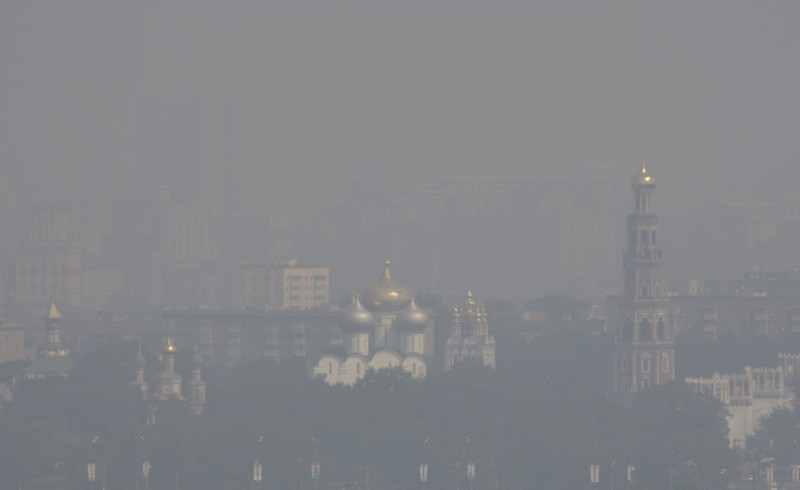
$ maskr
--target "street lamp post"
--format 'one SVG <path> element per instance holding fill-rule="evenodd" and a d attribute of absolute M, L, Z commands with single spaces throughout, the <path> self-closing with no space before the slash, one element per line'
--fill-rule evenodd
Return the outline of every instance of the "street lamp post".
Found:
<path fill-rule="evenodd" d="M 610 490 L 614 490 L 614 475 L 615 461 L 612 461 L 610 467 L 610 474 L 609 472 L 610 478 Z"/>
<path fill-rule="evenodd" d="M 145 484 L 145 490 L 149 490 L 149 476 L 151 465 L 148 459 L 147 447 L 146 440 L 144 436 L 140 436 L 140 441 L 142 442 L 143 450 L 142 470 L 142 474 Z"/>
<path fill-rule="evenodd" d="M 257 443 L 257 452 L 255 461 L 253 467 L 253 489 L 258 490 L 260 483 L 262 479 L 262 463 L 260 462 L 261 450 L 261 444 L 263 440 L 263 436 L 260 436 Z"/>
<path fill-rule="evenodd" d="M 98 439 L 98 436 L 94 436 L 90 444 L 89 459 L 87 466 L 87 476 L 90 486 L 90 490 L 94 490 L 94 483 L 96 479 L 96 463 L 93 450 L 94 446 Z"/>
<path fill-rule="evenodd" d="M 470 490 L 474 490 L 475 470 L 475 464 L 473 458 L 472 448 L 471 444 L 471 440 L 469 437 L 465 437 L 466 442 L 468 446 L 468 453 L 469 459 L 467 463 L 467 476 L 469 483 Z"/>
<path fill-rule="evenodd" d="M 311 464 L 312 478 L 314 481 L 314 490 L 318 490 L 318 483 L 321 471 L 321 465 L 318 459 L 317 444 L 317 439 L 312 436 L 312 440 L 314 444 L 314 459 Z"/>
<path fill-rule="evenodd" d="M 422 445 L 422 462 L 420 465 L 420 478 L 422 489 L 425 490 L 428 477 L 428 467 L 426 453 L 426 446 L 430 439 L 429 437 L 426 437 Z"/>

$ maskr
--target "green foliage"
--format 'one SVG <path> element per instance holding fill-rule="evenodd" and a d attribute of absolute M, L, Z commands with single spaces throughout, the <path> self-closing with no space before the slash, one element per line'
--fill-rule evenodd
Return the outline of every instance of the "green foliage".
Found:
<path fill-rule="evenodd" d="M 332 386 L 307 378 L 306 364 L 264 361 L 203 370 L 209 392 L 205 415 L 191 416 L 177 400 L 159 407 L 156 426 L 145 427 L 145 407 L 129 384 L 133 377 L 134 342 L 105 346 L 85 359 L 68 378 L 21 383 L 11 404 L 0 413 L 0 488 L 86 488 L 86 463 L 93 455 L 106 471 L 108 490 L 142 487 L 141 462 L 146 456 L 152 463 L 150 488 L 175 488 L 198 489 L 250 488 L 254 460 L 263 463 L 263 489 L 310 488 L 310 461 L 322 461 L 320 488 L 369 481 L 372 488 L 399 489 L 419 486 L 418 464 L 428 462 L 430 490 L 468 486 L 465 467 L 471 459 L 476 465 L 476 488 L 585 488 L 589 464 L 601 464 L 605 476 L 614 461 L 616 481 L 622 482 L 628 461 L 637 464 L 640 488 L 658 488 L 672 468 L 676 487 L 696 488 L 700 482 L 729 465 L 723 408 L 676 385 L 657 387 L 627 406 L 607 397 L 612 349 L 611 339 L 578 332 L 565 331 L 545 336 L 530 345 L 502 341 L 505 359 L 495 371 L 473 361 L 460 364 L 448 372 L 432 371 L 423 382 L 398 369 L 371 372 L 352 387 Z"/>

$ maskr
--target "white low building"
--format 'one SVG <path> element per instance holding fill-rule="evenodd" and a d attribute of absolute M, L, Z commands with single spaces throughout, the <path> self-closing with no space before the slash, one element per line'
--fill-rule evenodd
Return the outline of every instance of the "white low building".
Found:
<path fill-rule="evenodd" d="M 729 439 L 731 447 L 744 448 L 747 437 L 755 435 L 762 419 L 770 415 L 777 408 L 791 408 L 794 400 L 794 394 L 786 383 L 796 370 L 797 357 L 780 354 L 779 359 L 779 366 L 772 368 L 763 367 L 757 368 L 746 367 L 742 373 L 734 374 L 723 374 L 715 373 L 712 377 L 704 378 L 687 377 L 685 381 L 695 392 L 711 396 L 723 402 L 728 411 Z M 786 361 L 793 357 L 794 363 Z"/>

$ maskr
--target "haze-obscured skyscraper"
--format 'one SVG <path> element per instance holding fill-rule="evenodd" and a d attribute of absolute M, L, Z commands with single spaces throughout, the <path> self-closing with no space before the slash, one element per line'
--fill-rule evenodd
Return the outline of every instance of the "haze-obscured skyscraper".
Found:
<path fill-rule="evenodd" d="M 49 202 L 27 206 L 27 229 L 24 239 L 17 248 L 15 262 L 15 295 L 23 302 L 40 302 L 44 300 L 54 300 L 75 307 L 81 307 L 81 249 L 71 243 L 70 235 L 69 206 Z"/>

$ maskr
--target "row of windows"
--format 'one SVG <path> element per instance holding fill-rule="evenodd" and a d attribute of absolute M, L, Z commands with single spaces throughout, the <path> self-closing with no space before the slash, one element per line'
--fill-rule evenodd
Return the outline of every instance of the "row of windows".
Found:
<path fill-rule="evenodd" d="M 650 357 L 645 353 L 640 360 L 642 373 L 649 373 L 651 368 Z M 666 373 L 670 372 L 670 358 L 668 354 L 663 354 L 661 364 L 662 372 Z M 629 371 L 629 361 L 626 357 L 621 359 L 620 371 L 624 373 Z"/>
<path fill-rule="evenodd" d="M 306 291 L 311 290 L 311 287 L 307 286 L 294 285 L 290 286 L 290 290 L 295 291 L 301 291 L 305 290 Z M 323 285 L 317 285 L 313 286 L 313 291 L 323 291 L 327 290 L 327 286 Z"/>

